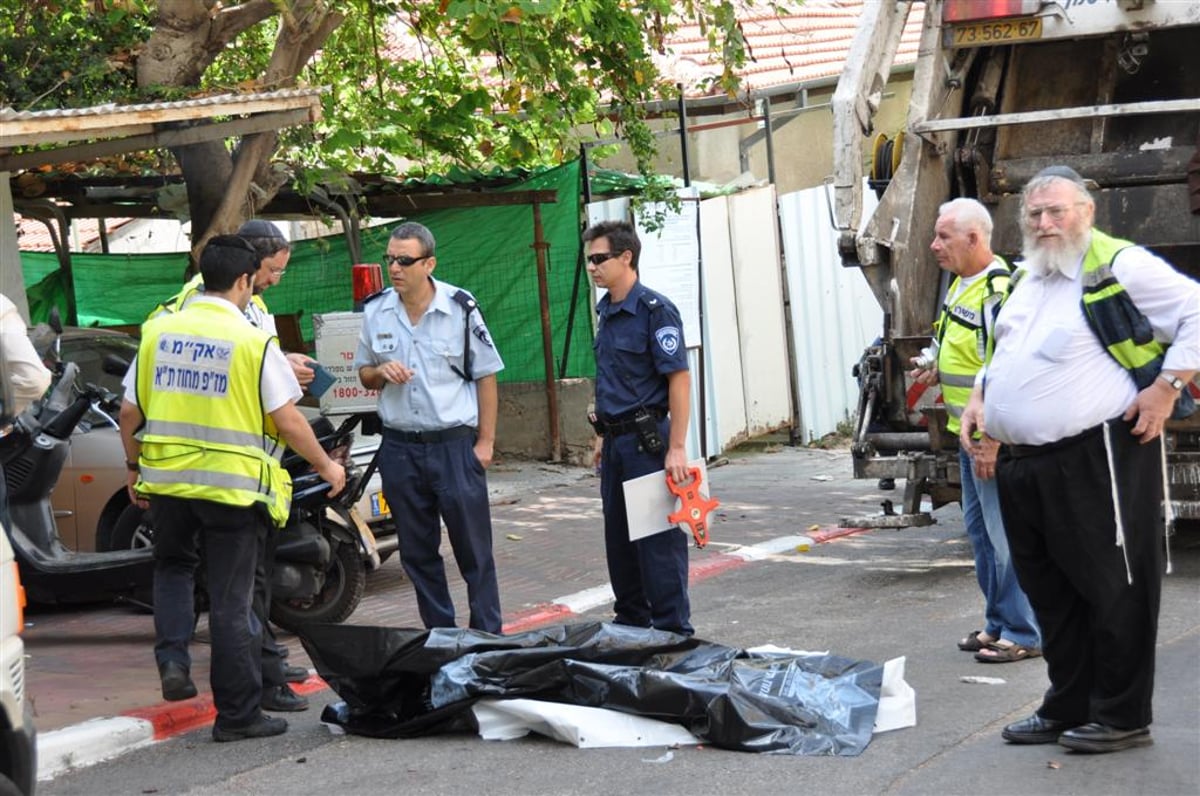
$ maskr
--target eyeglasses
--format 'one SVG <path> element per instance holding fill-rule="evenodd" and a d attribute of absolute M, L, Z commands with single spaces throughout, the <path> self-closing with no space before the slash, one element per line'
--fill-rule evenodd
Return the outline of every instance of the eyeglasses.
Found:
<path fill-rule="evenodd" d="M 1067 205 L 1055 205 L 1038 208 L 1034 208 L 1027 211 L 1026 216 L 1027 222 L 1032 225 L 1037 225 L 1041 220 L 1043 214 L 1047 215 L 1050 219 L 1056 222 L 1062 220 L 1065 216 L 1068 210 L 1080 204 L 1082 204 L 1078 202 Z"/>
<path fill-rule="evenodd" d="M 407 267 L 423 260 L 429 259 L 429 255 L 417 257 L 413 257 L 406 255 L 384 255 L 385 263 L 389 266 L 396 264 L 403 267 Z"/>
<path fill-rule="evenodd" d="M 598 266 L 607 261 L 618 257 L 625 252 L 623 251 L 619 252 L 592 253 L 586 257 L 587 261 L 594 266 Z"/>
<path fill-rule="evenodd" d="M 274 276 L 279 277 L 283 277 L 286 273 L 287 268 L 268 268 L 269 272 Z"/>

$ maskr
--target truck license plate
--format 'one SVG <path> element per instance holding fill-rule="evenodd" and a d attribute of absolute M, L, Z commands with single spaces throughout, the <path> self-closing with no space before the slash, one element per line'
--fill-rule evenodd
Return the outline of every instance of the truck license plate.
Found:
<path fill-rule="evenodd" d="M 977 47 L 1040 39 L 1042 35 L 1042 18 L 1037 17 L 995 21 L 980 22 L 953 26 L 946 29 L 944 46 L 950 48 Z"/>
<path fill-rule="evenodd" d="M 370 499 L 372 517 L 386 516 L 390 514 L 390 508 L 382 492 L 376 492 L 371 494 Z"/>

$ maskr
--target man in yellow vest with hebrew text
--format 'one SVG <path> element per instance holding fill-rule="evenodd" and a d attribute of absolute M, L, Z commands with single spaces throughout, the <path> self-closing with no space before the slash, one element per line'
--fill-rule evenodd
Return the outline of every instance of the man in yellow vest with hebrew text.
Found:
<path fill-rule="evenodd" d="M 212 735 L 217 742 L 276 735 L 286 731 L 286 721 L 263 714 L 259 652 L 263 627 L 250 607 L 255 571 L 269 532 L 287 521 L 291 492 L 290 478 L 279 462 L 286 443 L 313 465 L 337 494 L 345 485 L 345 470 L 324 452 L 295 403 L 302 392 L 274 337 L 251 325 L 243 315 L 261 259 L 250 244 L 239 236 L 216 236 L 201 253 L 200 268 L 207 289 L 181 311 L 145 323 L 138 354 L 127 378 L 120 426 L 130 474 L 131 497 L 150 496 L 150 517 L 156 529 L 154 593 L 157 661 L 165 699 L 176 700 L 196 695 L 187 647 L 193 620 L 193 580 L 202 549 L 206 565 L 212 641 L 211 683 L 217 716 Z"/>

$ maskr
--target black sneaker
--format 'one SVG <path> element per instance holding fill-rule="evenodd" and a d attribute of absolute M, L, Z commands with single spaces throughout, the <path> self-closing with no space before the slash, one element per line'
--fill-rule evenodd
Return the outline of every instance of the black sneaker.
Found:
<path fill-rule="evenodd" d="M 167 662 L 159 667 L 163 699 L 170 701 L 181 701 L 197 696 L 198 691 L 194 683 L 191 679 L 187 667 L 177 662 Z"/>
<path fill-rule="evenodd" d="M 307 668 L 285 664 L 283 668 L 283 675 L 285 682 L 292 683 L 301 683 L 306 681 L 309 677 L 309 671 Z"/>
<path fill-rule="evenodd" d="M 307 710 L 309 706 L 307 698 L 295 693 L 287 683 L 272 687 L 264 685 L 260 704 L 263 710 L 275 712 L 295 712 Z"/>
<path fill-rule="evenodd" d="M 288 727 L 287 721 L 281 718 L 267 716 L 261 713 L 256 720 L 248 725 L 238 726 L 222 726 L 218 721 L 213 725 L 212 734 L 213 740 L 217 742 L 230 742 L 253 738 L 260 738 L 278 735 L 285 733 Z"/>

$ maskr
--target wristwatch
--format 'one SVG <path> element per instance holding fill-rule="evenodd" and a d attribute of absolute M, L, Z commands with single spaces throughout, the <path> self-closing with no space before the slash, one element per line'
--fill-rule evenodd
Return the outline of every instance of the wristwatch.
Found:
<path fill-rule="evenodd" d="M 138 461 L 125 460 L 125 465 L 128 471 L 133 472 L 140 472 L 140 467 Z"/>
<path fill-rule="evenodd" d="M 1169 384 L 1177 392 L 1181 391 L 1185 386 L 1185 382 L 1177 376 L 1163 372 L 1159 372 L 1158 376 Z"/>

